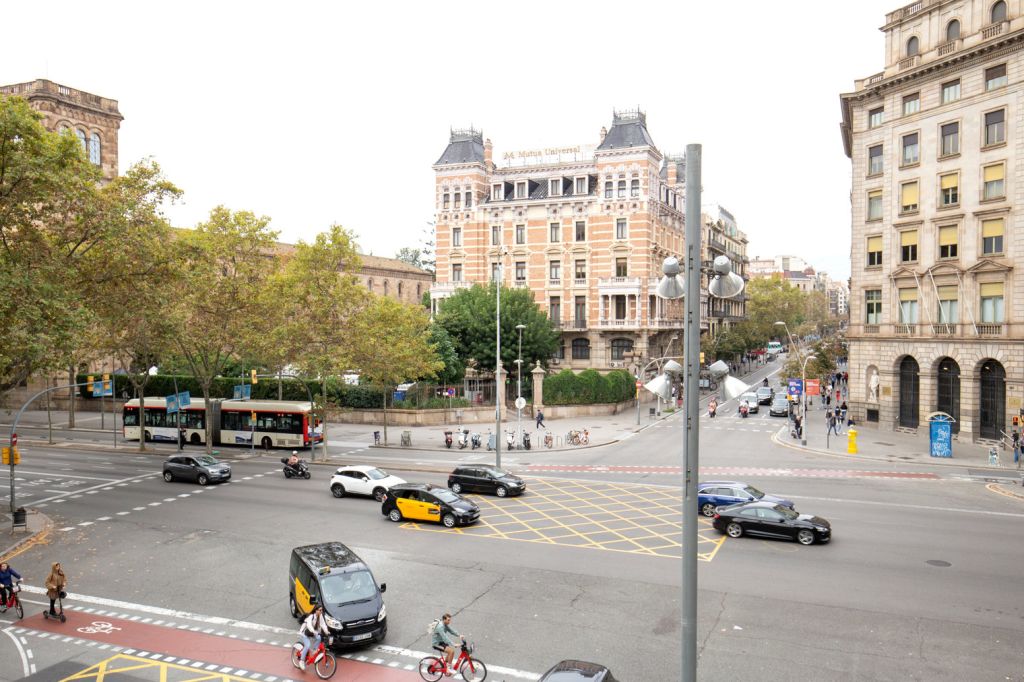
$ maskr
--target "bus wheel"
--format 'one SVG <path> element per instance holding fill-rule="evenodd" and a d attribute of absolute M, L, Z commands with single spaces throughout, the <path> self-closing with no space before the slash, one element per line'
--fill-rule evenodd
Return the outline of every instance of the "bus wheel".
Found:
<path fill-rule="evenodd" d="M 264 437 L 261 442 L 263 448 L 268 451 L 272 448 L 272 441 L 270 437 Z"/>
<path fill-rule="evenodd" d="M 144 434 L 144 438 L 145 442 L 151 442 L 152 439 L 151 435 L 149 431 L 145 431 Z"/>
<path fill-rule="evenodd" d="M 200 445 L 202 441 L 201 436 L 197 433 L 192 433 L 190 440 L 191 444 L 196 445 Z"/>

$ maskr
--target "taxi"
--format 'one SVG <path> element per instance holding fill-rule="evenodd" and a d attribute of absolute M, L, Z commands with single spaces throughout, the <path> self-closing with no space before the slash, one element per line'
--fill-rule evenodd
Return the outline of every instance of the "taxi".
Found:
<path fill-rule="evenodd" d="M 441 522 L 447 528 L 474 523 L 479 519 L 480 511 L 477 505 L 446 488 L 430 484 L 405 483 L 391 487 L 382 503 L 382 514 L 395 523 L 403 520 Z"/>

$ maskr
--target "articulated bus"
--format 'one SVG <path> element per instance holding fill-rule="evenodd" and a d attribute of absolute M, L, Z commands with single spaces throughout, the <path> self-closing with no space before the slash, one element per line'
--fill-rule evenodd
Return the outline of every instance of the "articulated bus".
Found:
<path fill-rule="evenodd" d="M 311 403 L 294 401 L 250 401 L 213 399 L 210 406 L 213 443 L 219 445 L 236 445 L 251 446 L 254 438 L 257 445 L 265 449 L 275 447 L 290 448 L 311 446 L 322 441 L 321 421 L 313 415 Z M 177 415 L 166 413 L 166 400 L 161 397 L 147 397 L 145 401 L 144 438 L 148 441 L 161 441 L 176 442 Z M 207 412 L 205 401 L 201 399 L 192 399 L 190 406 L 181 412 L 181 424 L 186 428 L 186 440 L 192 444 L 204 444 Z M 140 436 L 138 413 L 139 405 L 138 398 L 126 402 L 124 409 L 124 439 L 137 440 Z M 252 416 L 256 417 L 254 431 Z"/>

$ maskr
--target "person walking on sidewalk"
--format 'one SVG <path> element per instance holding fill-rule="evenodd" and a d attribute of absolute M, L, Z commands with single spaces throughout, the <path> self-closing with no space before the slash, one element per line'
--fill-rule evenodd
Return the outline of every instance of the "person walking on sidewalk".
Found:
<path fill-rule="evenodd" d="M 545 428 L 547 427 L 544 423 L 544 416 L 542 410 L 538 409 L 536 416 L 536 429 Z"/>
<path fill-rule="evenodd" d="M 1020 433 L 1015 429 L 1011 433 L 1011 438 L 1013 450 L 1014 462 L 1015 464 L 1019 463 L 1020 455 Z"/>
<path fill-rule="evenodd" d="M 839 428 L 839 418 L 834 414 L 830 412 L 830 416 L 828 425 L 829 429 L 827 433 L 835 433 L 836 436 L 840 435 L 838 428 Z"/>

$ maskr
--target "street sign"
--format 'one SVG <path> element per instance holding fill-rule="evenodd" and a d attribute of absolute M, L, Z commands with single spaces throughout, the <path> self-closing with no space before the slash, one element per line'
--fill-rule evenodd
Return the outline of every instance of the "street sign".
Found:
<path fill-rule="evenodd" d="M 455 393 L 455 389 L 453 388 L 448 388 L 446 391 L 447 397 L 454 397 Z"/>
<path fill-rule="evenodd" d="M 820 395 L 820 380 L 816 379 L 807 380 L 807 395 Z"/>
<path fill-rule="evenodd" d="M 638 389 L 642 388 L 642 381 L 638 380 L 635 383 L 636 388 Z"/>
<path fill-rule="evenodd" d="M 787 381 L 787 390 L 790 395 L 801 395 L 803 391 L 803 384 L 802 379 L 796 378 L 789 378 Z"/>
<path fill-rule="evenodd" d="M 235 385 L 233 388 L 233 399 L 238 400 L 247 400 L 251 398 L 251 386 L 247 384 L 245 385 Z"/>
<path fill-rule="evenodd" d="M 18 441 L 18 437 L 17 433 L 13 433 L 11 437 L 11 445 L 13 446 L 17 446 Z"/>
<path fill-rule="evenodd" d="M 526 399 L 521 396 L 515 400 L 514 404 L 517 409 L 523 409 L 526 405 Z"/>

